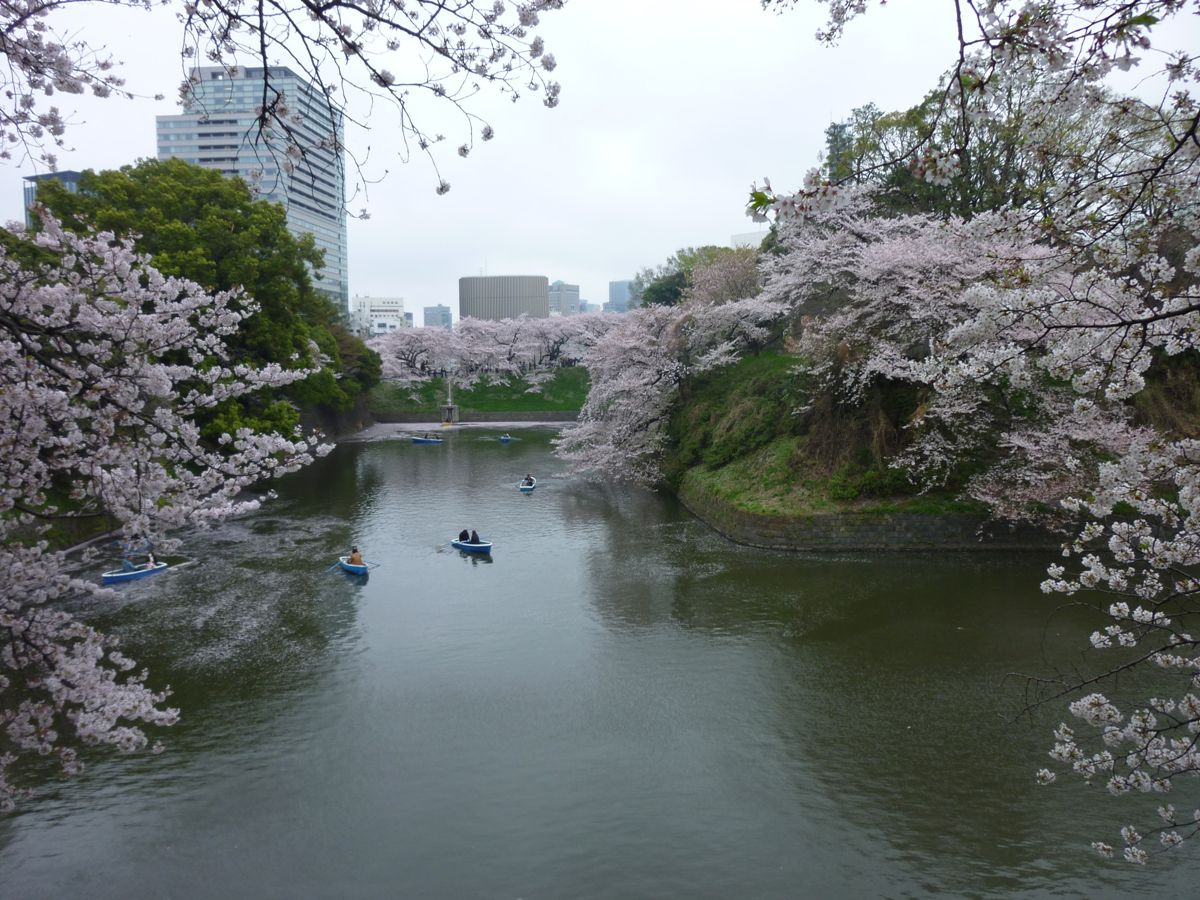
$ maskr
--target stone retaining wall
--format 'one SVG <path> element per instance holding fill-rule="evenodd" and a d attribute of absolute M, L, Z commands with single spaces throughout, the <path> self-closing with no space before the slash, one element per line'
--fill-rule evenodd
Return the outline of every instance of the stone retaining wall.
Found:
<path fill-rule="evenodd" d="M 687 509 L 729 539 L 742 544 L 770 549 L 817 552 L 908 551 L 986 551 L 1043 550 L 1058 547 L 1059 540 L 1046 532 L 1029 527 L 1012 528 L 975 515 L 853 512 L 818 514 L 801 517 L 786 517 L 746 512 L 686 482 L 677 495 Z"/>
<path fill-rule="evenodd" d="M 301 411 L 301 424 L 308 431 L 315 429 L 319 430 L 328 438 L 335 439 L 358 432 L 374 422 L 364 396 L 358 396 L 350 410 L 341 412 L 326 409 L 318 410 L 309 409 Z"/>

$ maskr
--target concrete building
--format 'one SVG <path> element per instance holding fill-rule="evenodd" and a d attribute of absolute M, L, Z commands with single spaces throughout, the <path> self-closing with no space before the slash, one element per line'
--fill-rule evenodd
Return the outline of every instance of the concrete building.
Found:
<path fill-rule="evenodd" d="M 69 192 L 75 193 L 79 192 L 79 183 L 82 173 L 78 171 L 69 170 L 64 171 L 25 176 L 23 188 L 26 225 L 31 225 L 30 209 L 36 200 L 39 184 L 51 180 L 60 182 Z"/>
<path fill-rule="evenodd" d="M 378 336 L 401 328 L 412 327 L 412 314 L 405 312 L 403 298 L 387 298 L 363 296 L 356 296 L 350 299 L 349 317 L 352 331 L 364 338 Z"/>
<path fill-rule="evenodd" d="M 630 280 L 609 281 L 609 300 L 602 306 L 605 312 L 625 313 L 639 304 L 634 281 Z"/>
<path fill-rule="evenodd" d="M 549 315 L 554 316 L 565 316 L 578 314 L 580 310 L 580 289 L 579 285 L 566 284 L 559 279 L 548 286 L 548 295 Z"/>
<path fill-rule="evenodd" d="M 451 308 L 445 305 L 439 304 L 434 306 L 428 306 L 424 308 L 424 323 L 425 327 L 441 327 L 448 330 L 452 329 L 453 320 Z"/>
<path fill-rule="evenodd" d="M 480 276 L 459 278 L 459 316 L 495 320 L 514 318 L 525 315 L 535 318 L 545 318 L 549 316 L 549 285 L 547 276 Z"/>
<path fill-rule="evenodd" d="M 343 117 L 321 93 L 287 67 L 269 68 L 272 87 L 282 92 L 292 114 L 299 117 L 292 125 L 294 139 L 304 152 L 292 167 L 281 138 L 279 145 L 263 142 L 258 136 L 254 110 L 262 103 L 262 68 L 238 68 L 232 75 L 223 67 L 202 67 L 191 70 L 191 96 L 183 103 L 184 113 L 157 117 L 157 153 L 160 160 L 174 157 L 244 179 L 261 198 L 281 203 L 286 208 L 288 227 L 293 234 L 311 233 L 325 254 L 325 265 L 313 283 L 344 309 L 348 309 L 348 268 L 344 162 L 342 154 Z"/>

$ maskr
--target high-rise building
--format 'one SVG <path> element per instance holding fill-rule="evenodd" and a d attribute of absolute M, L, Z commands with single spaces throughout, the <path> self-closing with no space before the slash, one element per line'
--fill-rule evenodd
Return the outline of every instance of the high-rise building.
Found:
<path fill-rule="evenodd" d="M 604 304 L 603 311 L 623 313 L 638 305 L 638 299 L 634 281 L 630 280 L 609 281 L 609 301 Z"/>
<path fill-rule="evenodd" d="M 362 337 L 373 337 L 393 331 L 399 328 L 412 327 L 412 314 L 405 312 L 403 298 L 386 298 L 363 296 L 354 296 L 349 303 L 349 317 L 352 331 Z"/>
<path fill-rule="evenodd" d="M 439 304 L 437 305 L 424 307 L 424 323 L 425 327 L 442 327 L 448 330 L 452 329 L 452 313 L 451 308 L 445 305 Z"/>
<path fill-rule="evenodd" d="M 574 315 L 580 313 L 580 289 L 579 285 L 566 284 L 559 279 L 548 286 L 548 296 L 549 314 L 553 316 L 557 315 L 561 316 Z"/>
<path fill-rule="evenodd" d="M 519 317 L 524 314 L 534 318 L 545 318 L 549 316 L 549 287 L 547 276 L 480 276 L 459 278 L 459 316 L 496 320 Z"/>
<path fill-rule="evenodd" d="M 191 89 L 181 114 L 157 116 L 157 150 L 159 159 L 175 157 L 245 179 L 261 198 L 281 203 L 286 208 L 288 228 L 294 234 L 311 233 L 325 256 L 324 267 L 314 277 L 314 286 L 327 294 L 344 309 L 348 309 L 348 269 L 344 163 L 341 152 L 344 119 L 320 91 L 285 66 L 268 69 L 272 89 L 280 92 L 288 113 L 286 119 L 291 130 L 290 140 L 300 151 L 299 157 L 287 154 L 289 141 L 282 136 L 266 141 L 258 134 L 255 111 L 263 102 L 263 68 L 202 67 L 193 69 L 190 78 Z"/>

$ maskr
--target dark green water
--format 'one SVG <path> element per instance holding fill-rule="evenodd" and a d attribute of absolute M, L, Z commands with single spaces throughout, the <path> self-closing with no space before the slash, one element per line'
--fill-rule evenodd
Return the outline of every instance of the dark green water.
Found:
<path fill-rule="evenodd" d="M 98 756 L 81 779 L 45 782 L 37 798 L 0 825 L 0 897 L 727 898 L 990 896 L 1192 896 L 1200 869 L 1186 852 L 1147 871 L 1094 859 L 1089 840 L 1117 842 L 1120 823 L 1147 820 L 1158 801 L 1116 800 L 1073 783 L 1035 786 L 1058 711 L 1035 723 L 1008 721 L 1021 696 L 1005 673 L 1048 670 L 1043 654 L 1069 663 L 1086 640 L 1085 623 L 1051 615 L 1053 604 L 1036 591 L 1044 560 L 1018 556 L 808 558 L 740 548 L 721 539 L 666 497 L 631 489 L 608 490 L 555 477 L 547 431 L 527 430 L 506 446 L 492 432 L 463 430 L 436 447 L 393 441 L 349 445 L 280 487 L 280 499 L 258 514 L 186 540 L 199 565 L 132 586 L 87 614 L 120 634 L 185 712 L 161 757 Z M 365 583 L 325 569 L 355 540 L 380 566 Z M 496 542 L 493 562 L 465 557 L 445 542 L 465 526 Z M 520 495 L 514 484 L 528 470 L 540 478 L 533 496 Z"/>

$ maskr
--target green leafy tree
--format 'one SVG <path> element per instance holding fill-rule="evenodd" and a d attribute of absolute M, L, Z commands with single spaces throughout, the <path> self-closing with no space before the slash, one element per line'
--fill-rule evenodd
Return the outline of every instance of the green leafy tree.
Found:
<path fill-rule="evenodd" d="M 289 368 L 313 367 L 324 357 L 327 361 L 324 370 L 274 396 L 254 395 L 220 407 L 209 427 L 229 431 L 241 425 L 286 429 L 299 421 L 295 405 L 346 410 L 355 396 L 379 381 L 379 358 L 339 324 L 340 312 L 326 296 L 314 288 L 309 271 L 321 267 L 324 258 L 310 234 L 297 237 L 287 230 L 285 209 L 278 204 L 254 198 L 244 181 L 176 159 L 147 160 L 114 171 L 84 172 L 77 194 L 50 180 L 39 185 L 39 200 L 74 232 L 110 230 L 119 236 L 137 235 L 137 246 L 163 274 L 186 277 L 211 290 L 227 290 L 241 286 L 260 309 L 228 343 L 238 361 L 256 365 L 274 362 Z"/>
<path fill-rule="evenodd" d="M 675 306 L 684 299 L 691 282 L 691 275 L 696 266 L 713 264 L 725 254 L 732 252 L 729 248 L 712 245 L 705 245 L 700 247 L 689 247 L 678 250 L 662 265 L 641 270 L 634 279 L 634 287 L 642 306 Z"/>
<path fill-rule="evenodd" d="M 1028 112 L 1038 86 L 1020 82 L 994 85 L 992 90 L 970 94 L 968 115 L 946 115 L 944 86 L 930 92 L 920 104 L 904 111 L 885 113 L 873 104 L 854 109 L 846 121 L 832 124 L 826 131 L 826 155 L 822 168 L 826 178 L 835 183 L 871 184 L 882 187 L 881 198 L 886 209 L 898 213 L 931 213 L 968 217 L 983 211 L 1004 208 L 1038 208 L 1043 205 L 1047 188 L 1078 177 L 1068 163 L 1075 150 L 1114 130 L 1103 104 L 1083 108 L 1066 115 L 1052 126 L 1060 131 L 1049 154 L 1044 145 L 1035 153 L 1026 140 Z M 958 171 L 948 184 L 933 183 L 920 175 L 919 155 L 954 153 L 959 161 Z M 1121 135 L 1121 142 L 1138 141 L 1137 135 Z"/>
<path fill-rule="evenodd" d="M 854 137 L 850 122 L 833 122 L 825 129 L 826 149 L 824 165 L 825 177 L 834 182 L 842 182 L 852 178 L 855 155 L 853 151 Z"/>
<path fill-rule="evenodd" d="M 642 306 L 674 306 L 682 300 L 687 284 L 686 274 L 680 269 L 663 275 L 647 282 L 640 294 Z"/>

